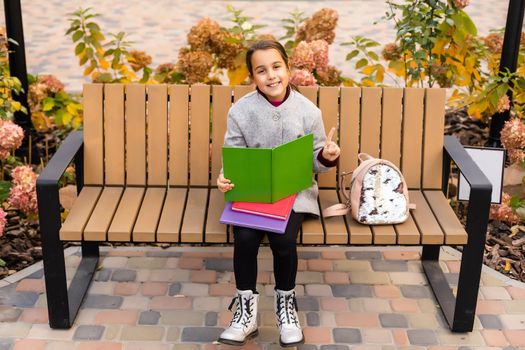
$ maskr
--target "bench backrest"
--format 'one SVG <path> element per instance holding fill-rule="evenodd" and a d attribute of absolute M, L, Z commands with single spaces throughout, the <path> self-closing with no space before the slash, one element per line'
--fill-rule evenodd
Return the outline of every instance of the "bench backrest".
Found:
<path fill-rule="evenodd" d="M 221 149 L 226 128 L 227 113 L 232 103 L 254 88 L 247 86 L 168 85 L 118 84 L 85 84 L 84 89 L 84 157 L 85 185 L 173 186 L 213 186 L 221 166 Z M 357 165 L 357 153 L 363 152 L 389 160 L 401 168 L 410 189 L 440 189 L 441 184 L 445 97 L 445 89 L 393 88 L 303 87 L 299 90 L 322 110 L 326 132 L 333 126 L 338 126 L 337 137 L 342 153 L 338 169 L 318 176 L 319 186 L 327 188 L 336 188 L 338 172 L 353 170 Z"/>

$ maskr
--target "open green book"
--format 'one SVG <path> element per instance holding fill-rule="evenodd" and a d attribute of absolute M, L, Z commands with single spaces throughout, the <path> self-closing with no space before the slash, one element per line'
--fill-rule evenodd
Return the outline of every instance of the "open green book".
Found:
<path fill-rule="evenodd" d="M 234 184 L 234 188 L 225 193 L 225 200 L 229 202 L 237 201 L 250 202 L 273 203 L 292 194 L 302 191 L 312 185 L 313 165 L 313 134 L 309 134 L 274 148 L 222 147 L 224 176 Z"/>

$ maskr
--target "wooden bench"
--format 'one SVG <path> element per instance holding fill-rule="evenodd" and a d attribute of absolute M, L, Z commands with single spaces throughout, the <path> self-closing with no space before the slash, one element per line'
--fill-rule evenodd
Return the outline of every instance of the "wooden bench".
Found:
<path fill-rule="evenodd" d="M 167 242 L 175 244 L 223 244 L 232 242 L 231 228 L 218 223 L 225 201 L 215 185 L 221 165 L 221 149 L 226 128 L 227 112 L 232 103 L 251 90 L 252 87 L 156 85 L 89 84 L 84 86 L 84 129 L 70 134 L 36 181 L 42 239 L 49 321 L 51 328 L 70 328 L 96 269 L 99 256 L 98 242 Z M 309 219 L 302 226 L 297 242 L 307 245 L 421 245 L 424 271 L 452 331 L 471 331 L 473 327 L 491 192 L 491 185 L 454 137 L 443 137 L 444 123 L 445 90 L 435 89 L 305 87 L 300 91 L 322 110 L 326 130 L 338 124 L 338 139 L 342 152 L 338 169 L 318 176 L 320 210 L 338 202 L 337 177 L 339 172 L 353 170 L 357 165 L 357 153 L 362 152 L 388 159 L 401 168 L 410 189 L 410 200 L 418 205 L 408 221 L 399 225 L 372 226 L 361 225 L 346 217 Z M 459 166 L 472 188 L 465 230 L 450 207 L 443 191 L 447 186 L 451 160 Z M 70 162 L 75 162 L 79 195 L 65 222 L 61 224 L 57 182 Z M 452 293 L 438 262 L 440 245 L 463 245 L 463 253 L 456 298 Z M 82 260 L 68 291 L 62 241 L 80 241 L 82 245 Z"/>

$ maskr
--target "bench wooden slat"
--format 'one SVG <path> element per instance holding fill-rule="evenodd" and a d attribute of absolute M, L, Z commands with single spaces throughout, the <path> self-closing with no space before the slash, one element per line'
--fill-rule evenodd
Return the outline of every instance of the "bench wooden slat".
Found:
<path fill-rule="evenodd" d="M 210 111 L 210 85 L 193 85 L 191 88 L 191 122 L 190 145 L 190 185 L 207 186 L 209 174 L 209 145 Z"/>
<path fill-rule="evenodd" d="M 301 94 L 310 100 L 313 104 L 317 106 L 318 104 L 318 90 L 319 90 L 317 86 L 299 86 L 298 89 Z"/>
<path fill-rule="evenodd" d="M 411 211 L 412 216 L 420 232 L 420 244 L 444 244 L 444 235 L 429 206 L 422 192 L 417 190 L 414 190 L 409 192 L 410 202 L 416 204 L 416 209 Z"/>
<path fill-rule="evenodd" d="M 445 244 L 467 244 L 468 236 L 461 223 L 450 206 L 449 202 L 440 190 L 429 190 L 423 192 L 441 227 L 445 234 Z"/>
<path fill-rule="evenodd" d="M 146 189 L 146 190 L 140 211 L 133 229 L 132 236 L 133 241 L 138 242 L 151 242 L 155 241 L 155 235 L 164 201 L 165 198 L 166 188 L 159 188 L 151 187 Z"/>
<path fill-rule="evenodd" d="M 403 88 L 383 88 L 382 109 L 381 136 L 381 158 L 389 160 L 398 167 L 400 167 L 401 155 L 401 134 L 402 110 Z"/>
<path fill-rule="evenodd" d="M 233 90 L 234 92 L 233 97 L 234 95 L 234 102 L 236 102 L 242 97 L 255 89 L 254 86 L 250 85 L 236 85 L 238 86 L 234 86 Z"/>
<path fill-rule="evenodd" d="M 167 183 L 167 158 L 168 142 L 167 127 L 168 123 L 167 112 L 167 86 L 162 84 L 157 85 L 147 85 L 147 96 L 148 100 L 147 107 L 147 125 L 148 139 L 147 143 L 148 175 L 147 180 L 149 185 L 165 186 Z"/>
<path fill-rule="evenodd" d="M 425 132 L 424 136 L 423 183 L 422 189 L 440 189 L 442 178 L 442 155 L 444 138 L 435 136 L 444 134 L 444 122 L 446 93 L 445 89 L 430 88 L 426 89 L 425 106 Z"/>
<path fill-rule="evenodd" d="M 83 115 L 84 129 L 83 133 L 84 143 L 84 185 L 104 185 L 104 160 L 103 147 L 104 143 L 103 130 L 103 84 L 85 84 L 83 90 Z"/>
<path fill-rule="evenodd" d="M 189 145 L 188 147 L 189 95 L 189 89 L 187 85 L 170 85 L 168 89 L 170 98 L 169 121 L 170 128 L 169 133 L 169 184 L 177 186 L 186 186 L 188 183 L 188 161 L 189 157 L 188 153 Z"/>
<path fill-rule="evenodd" d="M 343 216 L 334 216 L 336 217 L 324 218 L 324 223 L 326 240 L 325 240 L 327 244 L 347 244 L 349 240 L 348 232 L 345 224 Z M 336 190 L 319 190 L 319 198 L 321 210 L 323 210 L 331 205 L 339 203 L 338 195 Z"/>
<path fill-rule="evenodd" d="M 228 111 L 231 106 L 232 90 L 230 86 L 220 86 L 214 85 L 212 89 L 213 98 L 212 113 L 212 163 L 211 184 L 215 185 L 217 178 L 222 167 L 222 147 L 224 143 L 224 138 L 226 130 Z"/>
<path fill-rule="evenodd" d="M 184 212 L 184 208 L 186 200 L 187 189 L 183 188 L 169 188 L 167 192 L 161 216 L 157 230 L 157 242 L 179 242 L 179 233 Z"/>
<path fill-rule="evenodd" d="M 102 191 L 102 187 L 92 187 L 84 186 L 69 213 L 66 220 L 62 225 L 59 236 L 61 240 L 70 241 L 78 241 L 82 239 L 82 233 L 84 229 Z"/>
<path fill-rule="evenodd" d="M 359 122 L 361 89 L 356 87 L 343 87 L 341 90 L 340 104 L 341 102 L 340 115 L 340 124 L 339 145 L 341 149 L 341 153 L 339 163 L 339 172 L 352 172 L 358 165 L 358 161 L 357 157 L 359 150 Z"/>
<path fill-rule="evenodd" d="M 115 212 L 117 208 L 123 191 L 123 187 L 105 187 L 102 192 L 83 233 L 83 239 L 87 241 L 105 241 L 107 238 L 107 232 Z"/>
<path fill-rule="evenodd" d="M 129 185 L 140 185 L 144 186 L 146 183 L 146 116 L 145 85 L 141 84 L 130 84 L 125 86 L 126 99 L 125 103 L 126 127 L 126 183 Z"/>
<path fill-rule="evenodd" d="M 373 239 L 373 244 L 377 245 L 386 244 L 395 244 L 397 237 L 394 227 L 391 225 L 375 225 L 371 227 L 372 231 Z"/>
<path fill-rule="evenodd" d="M 350 213 L 347 213 L 346 219 L 350 233 L 350 244 L 372 244 L 372 233 L 371 228 L 367 225 L 363 225 L 357 222 L 352 218 Z"/>
<path fill-rule="evenodd" d="M 203 233 L 207 203 L 208 189 L 198 188 L 190 188 L 188 194 L 181 233 L 181 242 L 202 242 L 203 237 Z"/>
<path fill-rule="evenodd" d="M 324 243 L 324 233 L 322 224 L 320 218 L 307 217 L 303 222 L 302 227 L 302 244 L 320 244 Z"/>
<path fill-rule="evenodd" d="M 419 189 L 421 180 L 422 145 L 423 121 L 423 107 L 424 89 L 416 88 L 405 89 L 404 102 L 403 133 L 402 157 L 401 168 L 407 184 L 410 189 Z"/>
<path fill-rule="evenodd" d="M 412 245 L 416 245 L 421 241 L 420 234 L 412 215 L 409 215 L 408 219 L 404 223 L 395 225 L 395 227 L 397 234 L 397 244 Z"/>
<path fill-rule="evenodd" d="M 205 231 L 205 241 L 212 243 L 227 243 L 227 226 L 218 222 L 222 213 L 225 205 L 224 196 L 218 189 L 212 188 L 210 191 L 210 196 L 208 206 L 207 217 Z"/>
<path fill-rule="evenodd" d="M 104 91 L 105 97 L 104 139 L 105 153 L 105 181 L 106 185 L 124 185 L 124 159 L 125 155 L 124 148 L 124 84 L 107 84 Z"/>
<path fill-rule="evenodd" d="M 367 153 L 374 157 L 379 157 L 380 143 L 381 111 L 381 102 L 382 88 L 370 88 L 362 88 L 361 107 L 361 123 L 360 146 L 360 152 Z"/>
<path fill-rule="evenodd" d="M 145 189 L 144 187 L 127 187 L 125 189 L 115 214 L 108 231 L 108 241 L 131 241 L 131 232 L 141 205 Z"/>
<path fill-rule="evenodd" d="M 339 88 L 335 87 L 321 87 L 319 90 L 319 108 L 321 109 L 324 125 L 325 133 L 328 134 L 331 128 L 335 126 L 336 131 L 333 137 L 333 141 L 338 142 L 339 116 L 339 106 L 338 102 L 339 96 Z M 336 174 L 335 167 L 327 173 L 319 174 L 318 177 L 318 183 L 320 187 L 335 188 L 337 187 Z"/>

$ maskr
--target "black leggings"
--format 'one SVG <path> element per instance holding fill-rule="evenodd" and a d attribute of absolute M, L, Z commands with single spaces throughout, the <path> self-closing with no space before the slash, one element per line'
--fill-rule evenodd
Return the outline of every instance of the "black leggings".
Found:
<path fill-rule="evenodd" d="M 284 235 L 255 229 L 233 226 L 234 238 L 234 269 L 236 284 L 236 288 L 240 290 L 249 290 L 256 291 L 257 269 L 257 255 L 260 244 L 265 234 L 267 233 L 273 255 L 273 266 L 276 285 L 274 288 L 287 291 L 295 288 L 295 282 L 297 271 L 297 261 L 298 263 L 296 244 L 297 234 L 305 215 L 301 213 L 292 212 Z"/>

